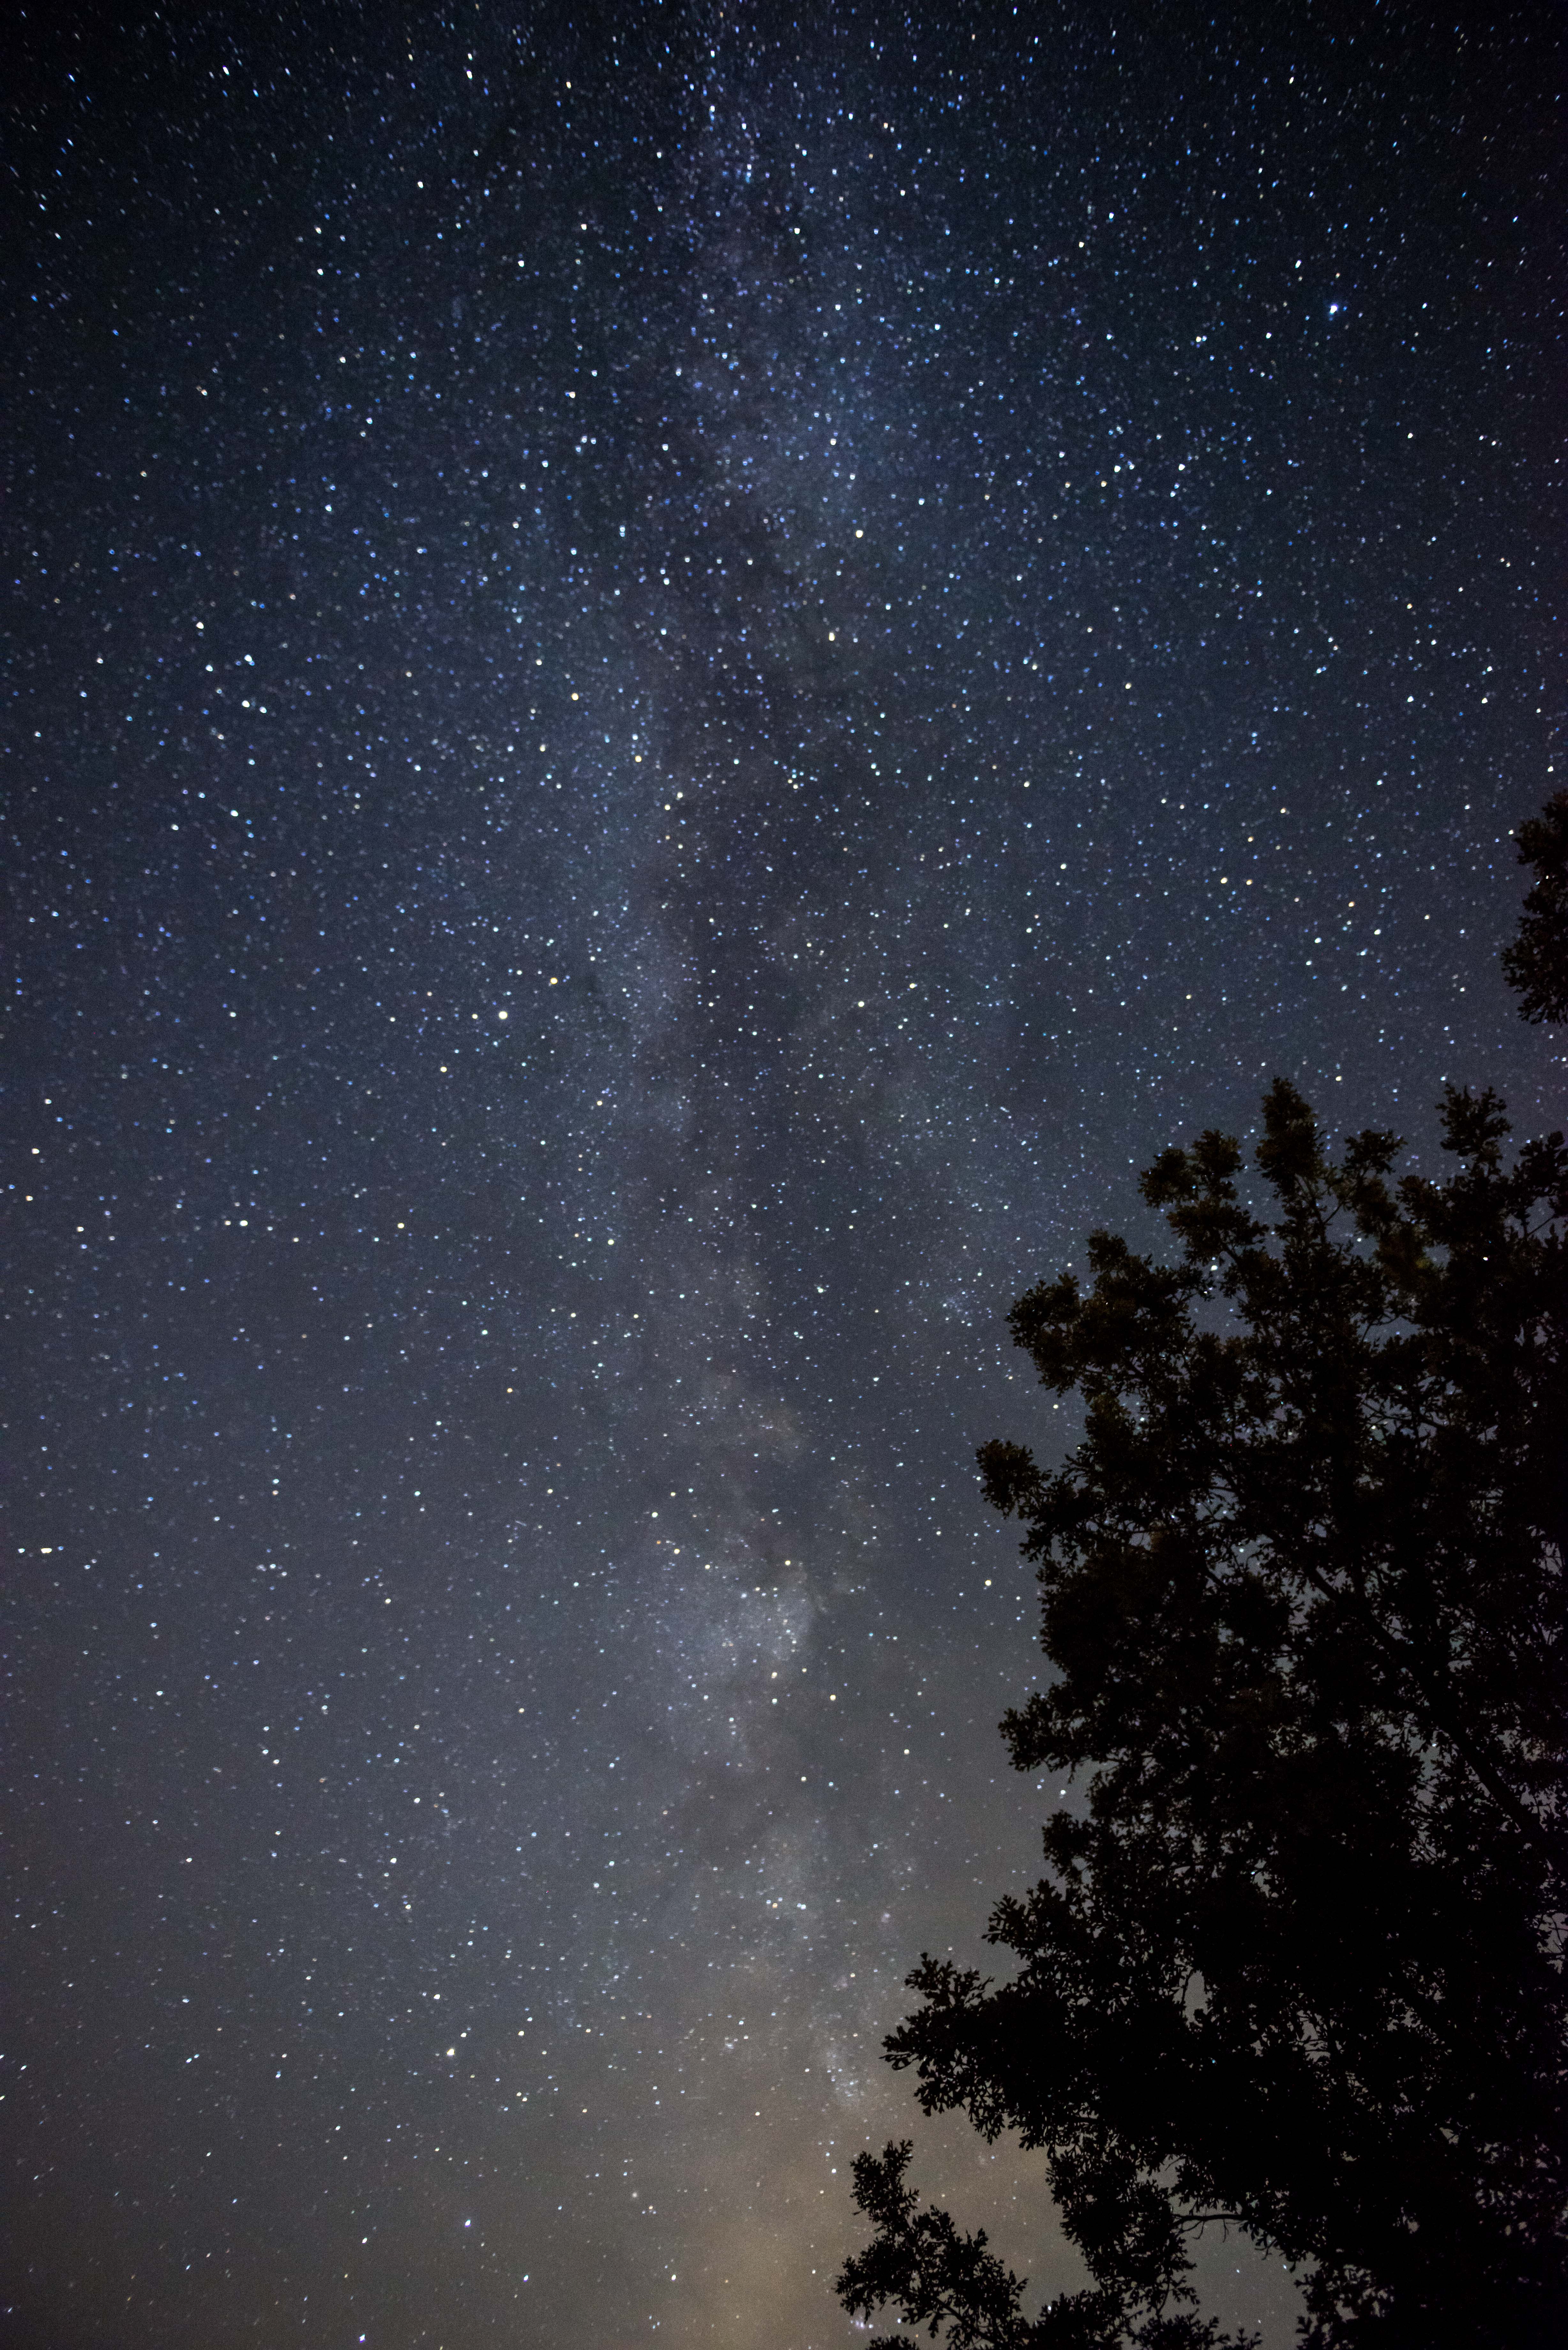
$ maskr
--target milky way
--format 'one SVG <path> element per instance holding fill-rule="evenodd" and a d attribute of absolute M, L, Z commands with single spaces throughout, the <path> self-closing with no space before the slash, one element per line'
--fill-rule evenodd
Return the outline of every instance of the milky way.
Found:
<path fill-rule="evenodd" d="M 6 2338 L 32 2345 L 717 2342 L 749 2350 L 850 2340 L 828 2280 L 859 2233 L 846 2176 L 860 2146 L 916 2134 L 919 2176 L 1050 2293 L 1076 2280 L 1030 2158 L 922 2122 L 877 2052 L 922 1948 L 983 1958 L 988 1907 L 1033 1870 L 1040 1817 L 1075 1793 L 1010 1774 L 993 1725 L 1038 1664 L 1015 1538 L 981 1510 L 971 1455 L 989 1435 L 1067 1440 L 1007 1346 L 1005 1306 L 1103 1222 L 1140 1229 L 1134 1170 L 1199 1126 L 1246 1132 L 1276 1071 L 1341 1123 L 1398 1123 L 1429 1156 L 1444 1076 L 1497 1083 L 1526 1127 L 1563 1120 L 1563 1058 L 1514 1018 L 1495 966 L 1521 896 L 1508 831 L 1553 788 L 1562 572 L 1542 484 L 1560 442 L 1561 151 L 1544 99 L 1562 66 L 1544 12 L 1473 36 L 1384 7 L 1263 36 L 1260 11 L 933 15 L 627 6 L 598 17 L 481 10 L 91 14 L 36 36 L 13 99 L 6 406 L 10 465 L 7 1616 L 14 1910 L 5 1970 Z M 1204 2254 L 1215 2305 L 1290 2333 L 1279 2272 L 1231 2244 Z"/>

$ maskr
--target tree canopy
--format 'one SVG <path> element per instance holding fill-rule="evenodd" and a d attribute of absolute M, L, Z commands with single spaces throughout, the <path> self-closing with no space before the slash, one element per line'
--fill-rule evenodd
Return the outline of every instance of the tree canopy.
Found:
<path fill-rule="evenodd" d="M 1217 1131 L 1161 1155 L 1141 1181 L 1173 1244 L 1157 1258 L 1103 1231 L 1090 1236 L 1088 1287 L 1067 1274 L 1017 1300 L 1010 1327 L 1049 1389 L 1083 1397 L 1084 1438 L 1054 1471 L 1015 1441 L 989 1442 L 977 1456 L 989 1501 L 1022 1521 L 1040 1584 L 1048 1681 L 1001 1725 L 1017 1767 L 1075 1774 L 1083 1800 L 1047 1820 L 1043 1881 L 995 1908 L 988 1937 L 1014 1964 L 1000 1982 L 928 1956 L 909 1981 L 923 2002 L 886 2043 L 928 2113 L 961 2108 L 981 2132 L 1045 2150 L 1053 2193 L 1094 2284 L 1027 2317 L 1020 2281 L 908 2186 L 909 2144 L 858 2158 L 855 2194 L 877 2232 L 836 2280 L 852 2314 L 892 2310 L 959 2350 L 1183 2350 L 1220 2341 L 1189 2282 L 1195 2238 L 1223 2221 L 1297 2265 L 1310 2350 L 1522 2349 L 1568 2342 L 1568 1989 L 1562 1964 L 1568 1808 L 1563 1773 L 1568 1535 L 1568 1152 L 1559 1133 L 1511 1150 L 1497 1097 L 1449 1089 L 1441 1110 L 1449 1173 L 1396 1177 L 1397 1136 L 1360 1132 L 1334 1155 L 1302 1095 L 1279 1080 L 1265 1097 L 1250 1200 L 1240 1144 Z M 1568 1003 L 1568 795 L 1520 834 L 1542 877 L 1507 967 L 1528 1016 L 1563 1018 Z"/>
<path fill-rule="evenodd" d="M 1525 899 L 1518 937 L 1502 953 L 1503 974 L 1521 995 L 1521 1016 L 1529 1021 L 1568 1022 L 1568 790 L 1553 795 L 1538 816 L 1522 824 L 1517 835 L 1519 861 L 1534 868 L 1537 879 Z"/>

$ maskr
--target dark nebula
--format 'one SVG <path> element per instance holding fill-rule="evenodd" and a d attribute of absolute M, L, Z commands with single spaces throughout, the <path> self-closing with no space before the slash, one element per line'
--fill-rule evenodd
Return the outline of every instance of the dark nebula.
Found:
<path fill-rule="evenodd" d="M 12 12 L 5 273 L 8 1501 L 5 2339 L 32 2350 L 683 2343 L 798 2350 L 851 2340 L 828 2280 L 860 2231 L 846 2189 L 855 2151 L 910 2130 L 921 2179 L 1049 2293 L 1075 2278 L 1029 2158 L 920 2120 L 877 2053 L 922 1948 L 971 1954 L 994 1896 L 1031 1878 L 1051 1787 L 1012 1775 L 992 1726 L 1039 1663 L 1015 1534 L 982 1510 L 971 1455 L 992 1434 L 1053 1441 L 1004 1309 L 1102 1222 L 1140 1231 L 1134 1170 L 1202 1125 L 1246 1132 L 1276 1071 L 1342 1125 L 1398 1122 L 1428 1156 L 1444 1076 L 1497 1084 L 1524 1128 L 1563 1122 L 1563 1055 L 1515 1018 L 1495 962 L 1521 896 L 1509 831 L 1551 791 L 1562 682 L 1561 39 L 1549 11 L 782 9 L 628 5 L 599 13 L 344 6 Z M 1291 2289 L 1233 2243 L 1204 2255 L 1217 2305 L 1290 2338 Z"/>

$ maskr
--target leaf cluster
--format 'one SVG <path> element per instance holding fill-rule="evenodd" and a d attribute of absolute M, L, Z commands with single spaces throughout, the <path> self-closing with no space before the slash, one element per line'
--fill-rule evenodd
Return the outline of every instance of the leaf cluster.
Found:
<path fill-rule="evenodd" d="M 1085 1800 L 1048 1821 L 1042 1882 L 995 1909 L 989 1936 L 1016 1964 L 1000 1984 L 928 1959 L 909 1980 L 924 2002 L 887 2043 L 928 2112 L 961 2107 L 989 2138 L 1006 2129 L 1047 2152 L 1053 2192 L 1096 2286 L 1028 2321 L 1015 2280 L 903 2186 L 904 2149 L 861 2158 L 856 2185 L 878 2235 L 839 2280 L 850 2308 L 892 2303 L 964 2350 L 1211 2342 L 1193 2310 L 1191 2244 L 1206 2225 L 1232 2223 L 1302 2268 L 1308 2345 L 1545 2345 L 1568 2340 L 1568 2069 L 1564 2063 L 1564 1562 L 1568 1550 L 1568 1157 L 1559 1134 L 1506 1155 L 1507 1121 L 1494 1095 L 1449 1091 L 1442 1114 L 1451 1176 L 1394 1178 L 1397 1138 L 1368 1130 L 1332 1159 L 1307 1103 L 1282 1081 L 1266 1096 L 1255 1162 L 1267 1215 L 1242 1200 L 1241 1146 L 1217 1132 L 1161 1156 L 1142 1180 L 1175 1245 L 1159 1262 L 1106 1232 L 1091 1236 L 1088 1286 L 1065 1274 L 1018 1300 L 1010 1326 L 1049 1389 L 1083 1395 L 1084 1440 L 1054 1471 L 1017 1443 L 988 1443 L 978 1458 L 989 1500 L 1022 1521 L 1040 1584 L 1046 1683 L 1002 1725 L 1017 1767 L 1076 1775 Z"/>
<path fill-rule="evenodd" d="M 877 2230 L 871 2246 L 847 2262 L 836 2282 L 840 2298 L 853 2315 L 897 2303 L 907 2323 L 935 2335 L 945 2329 L 948 2350 L 1094 2350 L 1121 2314 L 1116 2295 L 1102 2290 L 1064 2296 L 1032 2321 L 1022 2311 L 1023 2282 L 988 2251 L 985 2231 L 961 2235 L 948 2214 L 930 2205 L 921 2210 L 918 2197 L 904 2182 L 913 2147 L 907 2141 L 888 2143 L 880 2157 L 863 2152 L 854 2162 L 855 2201 Z M 1178 2310 L 1147 2315 L 1133 2335 L 1140 2350 L 1248 2350 L 1243 2337 L 1220 2334 L 1215 2323 Z M 918 2350 L 906 2334 L 875 2338 L 868 2350 Z"/>
<path fill-rule="evenodd" d="M 1504 977 L 1519 993 L 1521 1016 L 1531 1023 L 1568 1021 L 1568 790 L 1550 798 L 1539 815 L 1521 825 L 1516 835 L 1519 862 L 1534 869 L 1537 879 L 1526 897 L 1517 937 L 1501 954 Z"/>

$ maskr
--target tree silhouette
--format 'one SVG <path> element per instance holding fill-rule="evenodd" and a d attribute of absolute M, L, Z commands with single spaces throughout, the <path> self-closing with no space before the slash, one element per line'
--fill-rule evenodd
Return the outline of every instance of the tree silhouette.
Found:
<path fill-rule="evenodd" d="M 1002 1724 L 1015 1765 L 1078 1775 L 1083 1801 L 1046 1823 L 1044 1880 L 994 1910 L 988 1938 L 1016 1962 L 1001 1983 L 928 1957 L 909 1981 L 923 2002 L 886 2043 L 927 2112 L 963 2108 L 980 2131 L 1044 2149 L 1059 2212 L 1095 2282 L 1028 2318 L 1019 2280 L 905 2185 L 909 2145 L 858 2158 L 855 2196 L 877 2233 L 836 2281 L 852 2314 L 891 2308 L 960 2350 L 1195 2350 L 1221 2337 L 1196 2311 L 1190 2248 L 1204 2227 L 1224 2220 L 1300 2267 L 1309 2350 L 1546 2350 L 1568 2341 L 1568 2061 L 1563 1942 L 1568 1837 L 1563 1729 L 1568 1662 L 1568 1152 L 1559 1133 L 1510 1153 L 1497 1097 L 1449 1089 L 1442 1110 L 1449 1177 L 1393 1176 L 1398 1139 L 1368 1130 L 1332 1158 L 1306 1101 L 1276 1081 L 1254 1157 L 1267 1217 L 1244 1201 L 1240 1145 L 1216 1131 L 1163 1155 L 1141 1180 L 1175 1244 L 1163 1262 L 1096 1232 L 1086 1292 L 1070 1274 L 1019 1299 L 1010 1326 L 1050 1389 L 1083 1395 L 1084 1440 L 1054 1472 L 1006 1440 L 977 1456 L 991 1503 L 1023 1521 L 1040 1584 L 1049 1682 Z M 1564 1017 L 1566 795 L 1519 836 L 1542 877 L 1506 966 L 1529 1017 Z"/>
<path fill-rule="evenodd" d="M 1568 1022 L 1568 790 L 1553 795 L 1538 816 L 1522 824 L 1517 835 L 1519 861 L 1534 868 L 1537 879 L 1525 899 L 1518 938 L 1502 954 L 1503 975 L 1521 995 L 1521 1016 L 1531 1022 Z"/>

